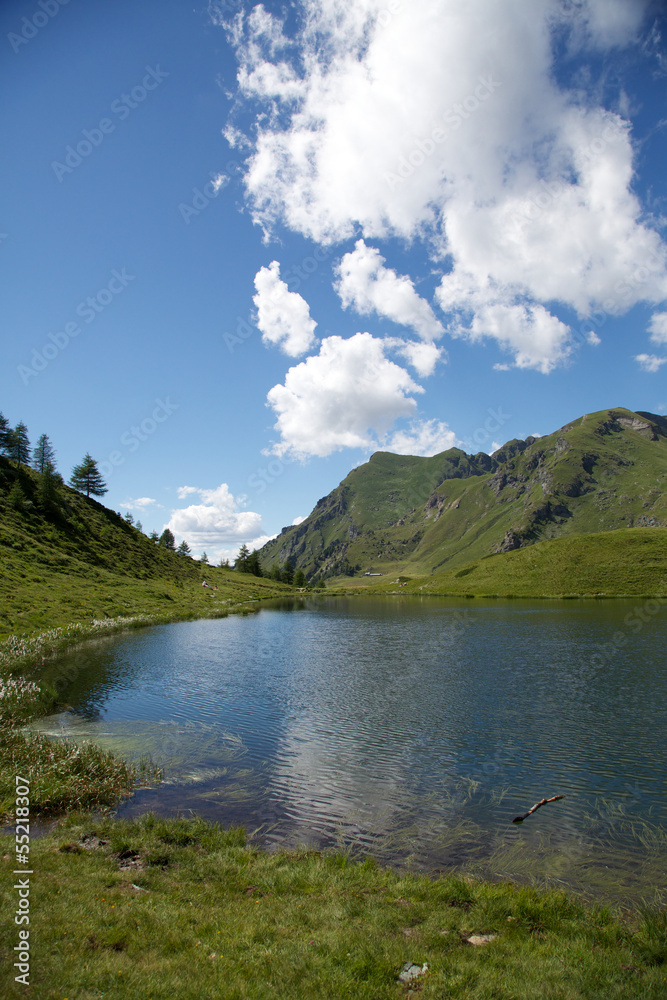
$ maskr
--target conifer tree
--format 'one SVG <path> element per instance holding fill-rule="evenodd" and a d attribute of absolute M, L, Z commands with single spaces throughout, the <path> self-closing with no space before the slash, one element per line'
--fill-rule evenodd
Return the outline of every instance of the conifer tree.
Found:
<path fill-rule="evenodd" d="M 250 551 L 245 543 L 241 545 L 234 567 L 238 572 L 248 572 L 247 564 L 250 555 Z"/>
<path fill-rule="evenodd" d="M 178 555 L 184 556 L 188 556 L 191 550 L 188 544 L 185 540 L 181 542 L 176 550 Z"/>
<path fill-rule="evenodd" d="M 22 510 L 26 501 L 26 498 L 23 490 L 17 478 L 9 492 L 7 499 L 9 506 L 15 510 Z"/>
<path fill-rule="evenodd" d="M 62 481 L 61 477 L 55 473 L 51 464 L 47 463 L 39 474 L 37 489 L 37 500 L 38 504 L 43 511 L 48 511 L 54 508 L 58 495 L 58 488 Z"/>
<path fill-rule="evenodd" d="M 165 528 L 159 539 L 158 545 L 171 551 L 175 551 L 175 537 L 169 528 Z"/>
<path fill-rule="evenodd" d="M 294 578 L 294 566 L 290 558 L 286 562 L 283 567 L 282 575 L 283 581 L 289 585 L 292 585 Z"/>
<path fill-rule="evenodd" d="M 257 550 L 253 550 L 246 562 L 246 571 L 258 577 L 262 577 L 263 575 L 261 564 Z"/>
<path fill-rule="evenodd" d="M 8 455 L 11 441 L 11 432 L 8 421 L 0 411 L 0 455 Z"/>
<path fill-rule="evenodd" d="M 208 565 L 209 563 L 208 557 L 206 552 L 205 551 L 201 553 L 200 560 L 199 560 L 202 565 Z"/>
<path fill-rule="evenodd" d="M 108 489 L 97 467 L 97 463 L 87 452 L 81 464 L 74 467 L 70 480 L 69 485 L 76 490 L 80 492 L 85 492 L 88 498 L 91 494 L 97 496 L 101 496 L 107 493 Z"/>
<path fill-rule="evenodd" d="M 152 543 L 157 544 L 159 543 L 159 537 L 157 532 L 154 528 L 150 533 L 149 538 Z"/>
<path fill-rule="evenodd" d="M 30 443 L 26 426 L 21 420 L 10 433 L 11 437 L 10 446 L 10 455 L 17 464 L 21 464 L 28 465 L 30 457 Z"/>
<path fill-rule="evenodd" d="M 54 473 L 56 469 L 55 460 L 55 451 L 49 439 L 47 434 L 42 434 L 39 438 L 37 443 L 33 451 L 33 468 L 41 474 L 48 465 Z"/>
<path fill-rule="evenodd" d="M 300 568 L 296 573 L 294 577 L 294 586 L 301 588 L 306 585 L 306 578 L 304 573 Z"/>

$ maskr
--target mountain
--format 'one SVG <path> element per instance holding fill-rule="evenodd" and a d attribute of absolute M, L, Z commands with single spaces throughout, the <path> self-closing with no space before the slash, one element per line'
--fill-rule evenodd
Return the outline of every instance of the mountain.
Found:
<path fill-rule="evenodd" d="M 349 474 L 329 495 L 319 500 L 308 518 L 298 525 L 287 527 L 259 552 L 265 570 L 289 559 L 310 578 L 361 575 L 366 573 L 424 575 L 456 568 L 488 555 L 512 551 L 546 539 L 608 531 L 622 528 L 667 526 L 667 418 L 652 413 L 615 408 L 581 416 L 548 436 L 509 441 L 491 456 L 481 453 L 473 456 L 455 448 L 429 458 L 379 452 Z"/>

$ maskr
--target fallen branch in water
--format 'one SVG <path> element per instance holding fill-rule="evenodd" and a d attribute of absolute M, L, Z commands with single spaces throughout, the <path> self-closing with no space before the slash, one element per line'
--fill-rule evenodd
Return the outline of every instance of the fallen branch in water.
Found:
<path fill-rule="evenodd" d="M 537 803 L 523 815 L 517 816 L 511 821 L 516 824 L 521 823 L 529 816 L 542 806 L 549 803 L 565 798 L 567 794 L 560 794 L 562 795 L 557 795 L 550 798 L 544 798 Z"/>

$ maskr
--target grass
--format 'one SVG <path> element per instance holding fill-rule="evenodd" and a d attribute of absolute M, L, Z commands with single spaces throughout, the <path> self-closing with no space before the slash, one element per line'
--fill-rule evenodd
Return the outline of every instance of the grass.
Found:
<path fill-rule="evenodd" d="M 198 819 L 162 820 L 150 815 L 130 823 L 74 815 L 48 836 L 32 841 L 31 980 L 43 1000 L 87 1000 L 93 997 L 184 1000 L 224 996 L 226 1000 L 253 998 L 383 1000 L 418 995 L 422 998 L 544 1000 L 665 998 L 667 939 L 664 913 L 649 909 L 623 921 L 604 908 L 584 906 L 561 892 L 477 882 L 450 875 L 434 879 L 379 867 L 371 861 L 356 861 L 347 855 L 315 852 L 270 853 L 253 849 L 239 829 L 224 830 Z M 396 980 L 406 961 L 429 966 L 410 991 Z M 24 997 L 26 988 L 14 982 L 10 962 L 4 962 L 2 997 Z M 17 929 L 8 919 L 0 927 L 2 956 L 8 959 L 17 940 Z M 4 912 L 12 912 L 16 903 L 9 879 L 2 886 Z M 495 934 L 495 939 L 479 947 L 467 942 L 475 934 Z M 1 845 L 7 862 L 14 842 L 5 836 Z"/>
<path fill-rule="evenodd" d="M 485 558 L 449 571 L 409 580 L 399 592 L 454 596 L 497 597 L 638 597 L 667 596 L 667 531 L 661 528 L 633 528 L 543 541 L 525 548 Z M 396 591 L 396 579 L 379 587 L 372 588 L 381 592 Z"/>
<path fill-rule="evenodd" d="M 113 805 L 139 785 L 157 781 L 161 778 L 159 769 L 146 760 L 136 767 L 113 754 L 87 742 L 77 744 L 72 741 L 55 741 L 38 734 L 25 735 L 8 724 L 0 725 L 0 816 L 7 818 L 12 816 L 15 799 L 15 776 L 19 774 L 30 782 L 32 816 L 47 816 L 61 814 L 71 809 L 99 808 Z"/>

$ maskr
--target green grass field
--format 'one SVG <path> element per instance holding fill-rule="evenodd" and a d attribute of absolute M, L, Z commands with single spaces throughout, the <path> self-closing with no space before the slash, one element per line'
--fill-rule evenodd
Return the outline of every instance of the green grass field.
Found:
<path fill-rule="evenodd" d="M 411 579 L 401 589 L 401 593 L 486 597 L 608 597 L 667 597 L 667 530 L 660 528 L 634 528 L 594 534 L 568 537 L 540 542 L 526 548 L 484 558 L 447 572 Z M 396 578 L 390 581 L 368 579 L 373 589 L 395 591 Z M 409 579 L 401 576 L 401 583 Z"/>
<path fill-rule="evenodd" d="M 584 906 L 561 892 L 478 882 L 454 876 L 435 878 L 386 869 L 342 854 L 264 852 L 251 848 L 240 830 L 225 831 L 197 819 L 164 821 L 149 815 L 132 823 L 72 816 L 64 826 L 31 844 L 32 887 L 30 925 L 32 994 L 43 1000 L 127 1000 L 199 1000 L 206 997 L 233 1000 L 389 1000 L 412 996 L 457 1000 L 639 1000 L 663 1000 L 667 992 L 665 914 L 649 910 L 619 919 L 600 907 Z M 10 1000 L 28 995 L 25 986 L 14 982 L 10 956 L 18 940 L 18 927 L 4 919 L 0 932 L 2 996 Z M 14 911 L 16 895 L 9 877 L 1 886 L 3 913 Z M 406 962 L 428 968 L 410 985 L 397 980 Z M 4 861 L 10 861 L 14 841 L 2 837 Z M 480 945 L 469 941 L 484 934 L 493 937 Z"/>

